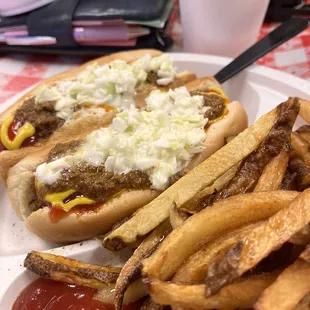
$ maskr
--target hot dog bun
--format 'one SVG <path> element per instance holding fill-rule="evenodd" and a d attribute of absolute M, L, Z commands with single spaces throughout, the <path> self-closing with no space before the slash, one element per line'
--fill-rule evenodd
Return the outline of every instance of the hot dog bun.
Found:
<path fill-rule="evenodd" d="M 139 190 L 122 192 L 118 197 L 109 200 L 94 212 L 86 212 L 80 215 L 73 213 L 56 223 L 52 222 L 49 216 L 49 208 L 45 207 L 34 212 L 29 209 L 29 202 L 33 199 L 34 187 L 34 177 L 33 173 L 38 165 L 46 161 L 48 150 L 43 150 L 25 158 L 12 168 L 9 172 L 8 182 L 9 196 L 12 202 L 12 205 L 18 215 L 25 220 L 27 227 L 38 236 L 46 240 L 60 243 L 80 241 L 109 231 L 114 224 L 128 216 L 141 207 L 153 200 L 160 192 L 153 190 Z M 193 168 L 219 149 L 225 144 L 225 138 L 236 135 L 242 131 L 247 127 L 247 116 L 245 110 L 239 102 L 235 101 L 228 104 L 228 114 L 213 124 L 209 126 L 204 144 L 206 148 L 202 153 L 195 155 L 185 170 L 186 172 Z M 216 85 L 216 80 L 206 79 L 199 79 L 194 83 L 190 83 L 189 89 L 194 90 L 200 87 L 205 86 Z"/>
<path fill-rule="evenodd" d="M 85 136 L 96 129 L 107 125 L 115 115 L 115 111 L 109 111 L 104 116 L 100 115 L 92 115 L 81 118 L 76 118 L 58 129 L 45 141 L 36 143 L 34 146 L 26 147 L 14 150 L 0 152 L 0 177 L 5 181 L 7 177 L 8 170 L 26 156 L 39 150 L 43 147 L 50 147 L 60 142 L 66 142 L 76 138 Z M 88 66 L 95 62 L 101 65 L 103 65 L 115 60 L 122 60 L 128 62 L 132 62 L 149 53 L 153 58 L 162 54 L 160 51 L 151 49 L 142 49 L 138 50 L 125 52 L 120 52 L 99 58 L 86 63 L 78 67 L 53 76 L 45 80 L 22 97 L 14 104 L 6 110 L 0 115 L 0 127 L 3 122 L 15 113 L 16 110 L 28 99 L 36 95 L 38 91 L 43 85 L 47 86 L 59 81 L 73 78 Z M 170 89 L 181 86 L 194 79 L 195 79 L 195 74 L 185 71 L 178 74 L 173 82 L 169 84 Z M 148 90 L 144 91 L 146 95 Z"/>

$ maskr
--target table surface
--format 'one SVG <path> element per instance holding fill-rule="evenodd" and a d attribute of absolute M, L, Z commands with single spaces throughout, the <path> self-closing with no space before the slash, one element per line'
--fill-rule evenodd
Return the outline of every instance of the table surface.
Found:
<path fill-rule="evenodd" d="M 12 54 L 0 57 L 0 103 L 17 94 L 29 87 L 39 82 L 50 75 L 51 75 L 52 67 L 56 65 L 62 65 L 65 70 L 67 66 L 78 65 L 85 61 L 85 58 L 79 57 L 57 56 L 43 56 L 33 55 Z M 257 62 L 258 64 L 273 68 L 290 73 L 299 77 L 310 80 L 310 27 L 300 34 L 268 54 Z M 176 1 L 167 29 L 168 34 L 173 38 L 175 43 L 173 50 L 182 50 L 182 32 L 179 15 L 179 9 L 177 0 Z M 276 24 L 264 24 L 260 32 L 259 38 L 263 37 L 277 26 Z"/>

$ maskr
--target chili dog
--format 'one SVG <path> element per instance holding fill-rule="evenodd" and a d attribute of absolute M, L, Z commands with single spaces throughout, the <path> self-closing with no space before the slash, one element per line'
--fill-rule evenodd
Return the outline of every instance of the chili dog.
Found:
<path fill-rule="evenodd" d="M 130 215 L 136 210 L 149 202 L 173 183 L 224 145 L 227 137 L 236 135 L 247 127 L 247 115 L 242 106 L 236 101 L 230 102 L 218 83 L 213 78 L 202 78 L 190 82 L 186 86 L 167 91 L 156 90 L 151 92 L 145 101 L 145 109 L 139 110 L 133 106 L 117 114 L 110 125 L 96 130 L 84 137 L 66 144 L 58 144 L 51 151 L 44 149 L 23 159 L 9 171 L 7 183 L 10 198 L 16 214 L 25 221 L 27 227 L 41 238 L 59 243 L 79 241 L 107 232 L 114 224 Z"/>
<path fill-rule="evenodd" d="M 176 73 L 172 62 L 169 57 L 156 50 L 150 50 L 146 49 L 112 54 L 89 62 L 79 67 L 54 76 L 46 80 L 25 95 L 12 106 L 0 115 L 0 175 L 5 181 L 8 169 L 25 156 L 44 147 L 51 146 L 63 141 L 69 141 L 78 136 L 85 135 L 94 130 L 108 124 L 117 112 L 127 108 L 134 101 L 137 107 L 143 105 L 144 99 L 152 89 L 158 88 L 163 89 L 181 86 L 195 78 L 194 74 L 188 72 Z"/>

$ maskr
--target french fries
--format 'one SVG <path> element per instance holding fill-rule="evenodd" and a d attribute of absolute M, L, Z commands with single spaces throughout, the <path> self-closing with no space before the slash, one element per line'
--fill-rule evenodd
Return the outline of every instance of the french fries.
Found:
<path fill-rule="evenodd" d="M 114 305 L 116 310 L 122 309 L 122 304 L 124 295 L 127 289 L 133 281 L 137 279 L 140 275 L 141 269 L 141 260 L 147 257 L 153 253 L 156 249 L 162 240 L 168 235 L 171 230 L 171 227 L 168 221 L 166 221 L 156 228 L 154 230 L 140 245 L 135 251 L 133 255 L 129 259 L 123 267 L 116 282 L 115 289 Z"/>
<path fill-rule="evenodd" d="M 300 256 L 296 261 L 281 273 L 274 283 L 273 283 L 267 288 L 265 290 L 255 305 L 255 310 L 289 310 L 294 308 L 310 291 L 310 247 L 308 246 L 307 248 Z"/>
<path fill-rule="evenodd" d="M 128 244 L 135 242 L 139 236 L 144 236 L 169 217 L 169 213 L 171 206 L 175 203 L 178 208 L 206 187 L 210 185 L 227 171 L 249 155 L 258 147 L 268 134 L 275 123 L 287 109 L 290 109 L 292 105 L 290 100 L 279 105 L 278 107 L 262 117 L 251 126 L 245 130 L 222 148 L 198 166 L 196 167 L 147 205 L 140 209 L 127 221 L 107 235 L 104 241 L 104 246 L 111 250 L 119 250 Z"/>
<path fill-rule="evenodd" d="M 240 166 L 240 164 L 237 164 L 231 168 L 216 180 L 215 180 L 213 184 L 205 188 L 192 198 L 187 201 L 180 209 L 185 210 L 195 211 L 199 211 L 201 209 L 200 207 L 200 203 L 203 198 L 209 195 L 222 189 L 224 186 L 226 184 L 234 177 Z"/>
<path fill-rule="evenodd" d="M 181 266 L 177 271 L 172 280 L 173 281 L 179 283 L 202 283 L 207 275 L 209 265 L 213 262 L 230 247 L 237 243 L 245 233 L 253 228 L 258 224 L 251 224 L 241 228 L 224 235 L 207 244 L 200 250 L 189 257 Z"/>
<path fill-rule="evenodd" d="M 273 158 L 277 156 L 289 141 L 291 131 L 299 111 L 299 105 L 296 98 L 291 98 L 282 106 L 281 115 L 275 122 L 267 136 L 258 147 L 258 148 L 242 161 L 239 169 L 233 178 L 219 191 L 209 196 L 204 197 L 200 202 L 202 209 L 222 199 L 241 193 L 245 193 L 252 190 L 251 189 L 255 186 L 265 167 Z"/>
<path fill-rule="evenodd" d="M 210 266 L 206 280 L 207 288 L 206 295 L 210 296 L 216 293 L 225 285 L 229 284 L 247 271 L 253 267 L 274 250 L 278 248 L 306 225 L 310 222 L 310 189 L 308 189 L 296 197 L 290 205 L 284 208 L 245 235 L 239 242 L 228 251 L 225 257 L 214 263 Z"/>
<path fill-rule="evenodd" d="M 224 288 L 217 294 L 208 298 L 205 295 L 205 285 L 188 285 L 165 282 L 158 280 L 151 281 L 148 285 L 149 292 L 153 300 L 157 303 L 164 305 L 171 305 L 194 309 L 227 309 L 250 308 L 266 287 L 272 283 L 276 279 L 278 272 L 260 275 L 241 280 Z"/>
<path fill-rule="evenodd" d="M 149 258 L 143 260 L 143 274 L 149 278 L 158 278 L 161 280 L 166 280 L 171 278 L 185 259 L 196 252 L 205 244 L 211 241 L 225 232 L 228 232 L 248 224 L 257 222 L 268 218 L 283 208 L 287 207 L 297 196 L 299 192 L 287 191 L 278 191 L 265 193 L 260 192 L 236 195 L 220 201 L 194 215 L 185 221 L 183 225 L 172 231 Z"/>
<path fill-rule="evenodd" d="M 287 151 L 283 148 L 279 155 L 273 158 L 263 171 L 254 189 L 254 191 L 274 191 L 280 189 L 281 184 L 285 174 L 289 158 L 289 155 Z"/>
<path fill-rule="evenodd" d="M 91 287 L 97 289 L 106 287 L 106 284 L 115 283 L 121 270 L 120 268 L 110 267 L 106 267 L 88 264 L 77 260 L 56 255 L 40 252 L 32 251 L 27 256 L 24 262 L 24 267 L 42 277 L 57 281 L 73 284 Z"/>

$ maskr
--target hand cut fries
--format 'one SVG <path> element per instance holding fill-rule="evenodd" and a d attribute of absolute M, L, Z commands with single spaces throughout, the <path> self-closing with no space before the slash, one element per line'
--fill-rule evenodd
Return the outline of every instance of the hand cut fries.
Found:
<path fill-rule="evenodd" d="M 292 203 L 249 232 L 233 247 L 227 252 L 226 256 L 210 266 L 206 280 L 207 288 L 207 295 L 211 295 L 219 291 L 225 285 L 230 283 L 253 267 L 271 252 L 276 249 L 289 239 L 306 225 L 310 222 L 310 189 L 308 189 L 296 197 Z"/>
<path fill-rule="evenodd" d="M 224 235 L 207 244 L 200 250 L 189 257 L 182 265 L 178 270 L 174 276 L 172 280 L 178 283 L 196 283 L 203 282 L 207 274 L 208 268 L 212 262 L 216 260 L 220 254 L 224 254 L 227 249 L 237 243 L 244 234 L 255 227 L 258 224 L 251 224 L 241 228 Z"/>
<path fill-rule="evenodd" d="M 223 288 L 218 294 L 208 298 L 205 295 L 205 285 L 188 285 L 165 282 L 157 280 L 151 281 L 148 286 L 151 297 L 157 303 L 165 305 L 174 305 L 188 308 L 189 307 L 195 309 L 228 309 L 247 308 L 251 307 L 266 287 L 272 283 L 275 280 L 278 273 L 271 273 L 258 276 L 254 276 L 240 281 Z"/>
<path fill-rule="evenodd" d="M 166 280 L 172 277 L 184 260 L 201 248 L 205 244 L 211 241 L 225 232 L 228 232 L 248 224 L 257 222 L 268 218 L 283 208 L 287 207 L 297 196 L 299 192 L 287 191 L 278 191 L 274 192 L 269 192 L 267 196 L 264 192 L 236 195 L 220 201 L 196 214 L 191 217 L 181 226 L 171 232 L 152 255 L 143 261 L 143 273 L 150 278 L 158 278 L 162 280 Z"/>
<path fill-rule="evenodd" d="M 289 141 L 291 132 L 295 121 L 299 111 L 299 106 L 296 98 L 291 98 L 277 111 L 281 114 L 275 122 L 267 136 L 258 147 L 256 150 L 251 153 L 248 157 L 244 159 L 234 177 L 219 191 L 209 196 L 205 197 L 200 201 L 201 209 L 207 207 L 217 201 L 231 196 L 250 191 L 256 184 L 265 167 L 273 158 L 279 154 Z"/>
<path fill-rule="evenodd" d="M 120 268 L 99 266 L 89 264 L 73 259 L 41 252 L 32 251 L 27 256 L 24 262 L 24 265 L 27 269 L 32 271 L 42 277 L 57 281 L 86 286 L 98 289 L 104 287 L 108 283 L 115 283 L 121 270 Z"/>
<path fill-rule="evenodd" d="M 139 210 L 126 222 L 106 236 L 104 246 L 111 250 L 118 250 L 122 248 L 126 245 L 136 241 L 138 236 L 144 236 L 169 217 L 169 213 L 171 206 L 175 203 L 178 207 L 182 205 L 206 187 L 212 185 L 213 182 L 231 168 L 237 164 L 255 150 L 267 136 L 275 122 L 280 118 L 283 111 L 290 108 L 291 101 L 280 104 L 278 107 L 262 117 L 251 126 L 236 137 L 233 140 L 192 170 L 150 203 Z"/>
<path fill-rule="evenodd" d="M 266 166 L 262 174 L 259 179 L 257 184 L 254 189 L 254 191 L 274 191 L 280 189 L 281 184 L 286 170 L 289 158 L 288 152 L 284 149 L 282 149 L 282 150 L 278 156 L 272 159 L 270 163 Z"/>
<path fill-rule="evenodd" d="M 129 259 L 123 267 L 116 282 L 115 289 L 115 296 L 114 301 L 115 309 L 118 310 L 122 308 L 122 304 L 124 295 L 127 289 L 134 280 L 140 275 L 141 269 L 141 260 L 147 257 L 152 254 L 159 244 L 171 230 L 170 224 L 166 221 L 156 228 L 154 230 L 141 244 L 135 251 L 133 255 Z"/>
<path fill-rule="evenodd" d="M 267 288 L 265 290 L 255 305 L 255 310 L 289 310 L 294 308 L 310 291 L 310 247 L 308 247 L 300 256 L 296 261 L 281 273 L 274 283 L 273 283 Z"/>

